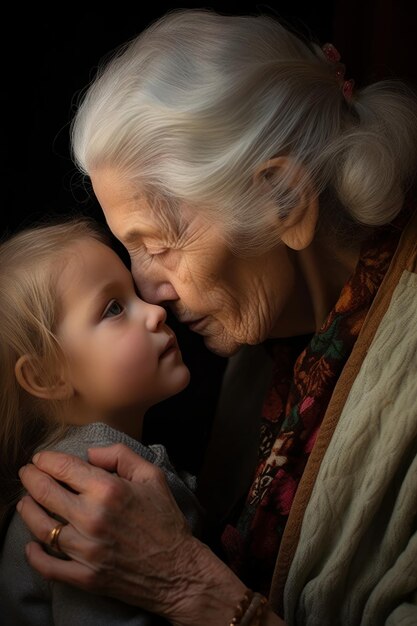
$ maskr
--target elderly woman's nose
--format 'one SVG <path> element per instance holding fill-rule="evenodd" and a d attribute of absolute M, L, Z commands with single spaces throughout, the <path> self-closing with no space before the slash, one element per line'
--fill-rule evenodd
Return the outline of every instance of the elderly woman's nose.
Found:
<path fill-rule="evenodd" d="M 139 290 L 141 297 L 146 301 L 152 304 L 159 304 L 178 299 L 178 296 L 173 285 L 168 281 L 151 274 L 138 265 L 138 267 L 132 266 L 132 272 L 135 283 Z"/>

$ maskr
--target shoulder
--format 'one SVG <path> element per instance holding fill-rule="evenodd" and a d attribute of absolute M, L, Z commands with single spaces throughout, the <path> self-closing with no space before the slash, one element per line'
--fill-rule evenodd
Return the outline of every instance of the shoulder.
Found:
<path fill-rule="evenodd" d="M 123 443 L 132 449 L 138 454 L 147 458 L 148 454 L 146 447 L 123 433 L 101 422 L 96 422 L 81 426 L 73 426 L 69 427 L 64 436 L 60 440 L 50 444 L 44 449 L 58 451 L 75 455 L 86 461 L 88 460 L 88 449 L 92 447 L 104 447 L 113 445 L 119 443 Z"/>

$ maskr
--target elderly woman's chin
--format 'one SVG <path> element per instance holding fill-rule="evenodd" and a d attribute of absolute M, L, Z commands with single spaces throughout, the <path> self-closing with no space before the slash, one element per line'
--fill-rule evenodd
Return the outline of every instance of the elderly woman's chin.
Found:
<path fill-rule="evenodd" d="M 214 333 L 205 335 L 204 340 L 205 346 L 212 352 L 221 357 L 230 357 L 237 353 L 247 342 L 243 340 L 239 341 L 224 331 L 223 333 Z"/>
<path fill-rule="evenodd" d="M 199 334 L 202 335 L 205 346 L 212 352 L 222 357 L 230 357 L 237 353 L 243 346 L 260 344 L 270 336 L 272 332 L 273 323 L 267 324 L 260 324 L 258 320 L 254 320 L 252 316 L 248 315 L 241 319 L 237 319 L 231 310 L 229 316 L 225 316 L 222 320 L 211 318 L 204 328 L 200 328 Z"/>
<path fill-rule="evenodd" d="M 212 352 L 217 355 L 221 357 L 228 357 L 232 356 L 238 352 L 241 348 L 243 344 L 239 344 L 233 341 L 229 343 L 223 343 L 221 344 L 215 341 L 211 341 L 211 338 L 205 338 L 204 342 L 207 348 Z"/>

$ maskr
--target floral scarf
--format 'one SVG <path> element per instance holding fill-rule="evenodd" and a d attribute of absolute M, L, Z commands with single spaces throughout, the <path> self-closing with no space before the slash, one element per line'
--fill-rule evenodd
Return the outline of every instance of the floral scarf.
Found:
<path fill-rule="evenodd" d="M 264 345 L 274 359 L 272 384 L 263 405 L 259 457 L 253 481 L 245 503 L 236 520 L 225 527 L 222 537 L 222 548 L 225 560 L 248 586 L 268 595 L 275 563 L 283 532 L 298 485 L 337 381 L 357 339 L 365 318 L 389 265 L 398 242 L 401 229 L 392 226 L 379 229 L 377 234 L 363 244 L 355 271 L 345 285 L 337 302 L 317 334 L 290 339 L 268 340 Z"/>

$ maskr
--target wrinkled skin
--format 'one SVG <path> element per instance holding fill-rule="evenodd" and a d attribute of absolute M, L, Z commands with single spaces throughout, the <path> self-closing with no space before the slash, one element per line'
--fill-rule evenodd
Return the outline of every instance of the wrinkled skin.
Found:
<path fill-rule="evenodd" d="M 44 543 L 55 523 L 34 501 L 70 521 L 59 536 L 60 547 L 74 560 L 67 562 L 54 559 L 35 544 L 30 545 L 28 560 L 45 577 L 65 581 L 88 590 L 113 596 L 165 616 L 177 626 L 218 626 L 231 620 L 236 606 L 243 596 L 246 587 L 210 550 L 190 534 L 159 470 L 120 447 L 91 451 L 91 466 L 69 456 L 45 452 L 22 473 L 22 482 L 31 495 L 24 498 L 20 513 L 35 536 Z M 233 354 L 244 344 L 258 344 L 268 337 L 287 336 L 314 331 L 337 296 L 356 259 L 336 261 L 332 250 L 331 259 L 318 259 L 312 241 L 316 224 L 317 202 L 313 212 L 304 211 L 308 219 L 300 219 L 284 233 L 281 244 L 259 256 L 250 258 L 234 256 L 221 238 L 221 230 L 187 207 L 181 207 L 181 219 L 175 227 L 146 200 L 145 196 L 128 189 L 112 170 L 94 172 L 93 186 L 110 228 L 130 253 L 134 278 L 143 298 L 151 303 L 167 305 L 179 319 L 201 335 L 210 350 L 225 356 Z M 264 624 L 272 626 L 284 623 L 270 611 Z M 55 480 L 68 483 L 79 495 L 66 492 Z M 119 477 L 110 475 L 101 469 L 119 473 Z M 319 295 L 313 303 L 311 290 Z M 322 290 L 323 277 L 330 277 Z"/>
<path fill-rule="evenodd" d="M 216 353 L 227 356 L 236 352 L 242 344 L 257 344 L 276 333 L 286 318 L 293 318 L 297 309 L 292 308 L 296 284 L 293 266 L 287 246 L 279 245 L 265 254 L 248 258 L 235 256 L 224 242 L 220 227 L 207 222 L 204 217 L 187 207 L 181 206 L 181 222 L 177 226 L 167 219 L 142 196 L 126 189 L 113 170 L 105 170 L 92 176 L 94 189 L 111 230 L 127 249 L 131 259 L 133 276 L 143 298 L 150 303 L 168 305 L 178 319 L 203 336 L 207 347 Z"/>
<path fill-rule="evenodd" d="M 99 464 L 108 471 L 88 465 L 79 459 L 60 453 L 44 452 L 35 460 L 37 465 L 28 465 L 20 473 L 21 480 L 40 504 L 61 512 L 72 523 L 64 527 L 59 538 L 59 547 L 74 560 L 66 561 L 47 555 L 37 543 L 29 544 L 27 554 L 30 563 L 47 579 L 60 579 L 86 590 L 113 596 L 166 617 L 175 625 L 217 624 L 219 612 L 228 614 L 242 597 L 246 587 L 203 544 L 193 537 L 166 484 L 162 470 L 142 459 L 125 446 L 120 444 L 107 448 L 96 449 L 91 453 L 90 460 Z M 25 495 L 19 507 L 22 518 L 43 543 L 47 543 L 49 534 L 57 522 Z M 68 484 L 76 493 L 65 490 L 40 469 L 50 472 L 55 478 Z M 199 602 L 186 602 L 191 590 Z M 118 473 L 121 478 L 112 475 L 109 471 Z"/>

